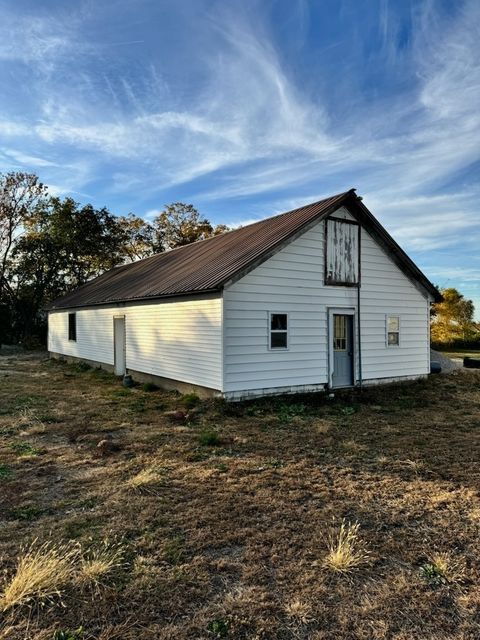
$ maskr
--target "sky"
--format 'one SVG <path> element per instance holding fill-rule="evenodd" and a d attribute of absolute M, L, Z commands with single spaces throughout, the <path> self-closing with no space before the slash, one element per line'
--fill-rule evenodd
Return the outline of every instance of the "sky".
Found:
<path fill-rule="evenodd" d="M 354 187 L 367 206 L 434 283 L 441 287 L 454 286 L 474 301 L 480 318 L 480 4 L 475 0 L 113 0 L 0 0 L 0 171 L 21 170 L 37 173 L 52 193 L 103 206 L 120 216 L 132 212 L 149 220 L 170 201 L 190 202 L 214 223 L 245 224 Z"/>

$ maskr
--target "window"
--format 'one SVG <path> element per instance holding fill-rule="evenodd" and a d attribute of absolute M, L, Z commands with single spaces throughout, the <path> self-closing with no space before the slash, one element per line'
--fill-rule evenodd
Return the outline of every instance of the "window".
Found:
<path fill-rule="evenodd" d="M 288 323 L 287 314 L 271 313 L 270 316 L 270 349 L 287 349 L 288 345 L 287 332 L 288 334 Z"/>
<path fill-rule="evenodd" d="M 399 338 L 400 334 L 400 320 L 399 316 L 387 316 L 386 321 L 387 342 L 387 346 L 399 346 L 400 342 Z"/>
<path fill-rule="evenodd" d="M 334 351 L 346 351 L 347 347 L 347 319 L 345 315 L 334 315 Z"/>
<path fill-rule="evenodd" d="M 71 341 L 76 341 L 76 314 L 74 313 L 69 313 L 68 316 L 68 339 Z"/>

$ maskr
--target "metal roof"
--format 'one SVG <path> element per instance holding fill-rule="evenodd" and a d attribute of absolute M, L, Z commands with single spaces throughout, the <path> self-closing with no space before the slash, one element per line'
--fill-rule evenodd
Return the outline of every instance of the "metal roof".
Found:
<path fill-rule="evenodd" d="M 117 267 L 90 281 L 68 294 L 56 300 L 49 306 L 49 310 L 71 308 L 128 301 L 143 300 L 216 291 L 233 278 L 265 260 L 283 244 L 319 218 L 327 216 L 344 203 L 358 203 L 359 199 L 353 189 L 325 199 L 226 233 L 152 256 L 134 263 Z M 428 284 L 423 286 L 434 288 L 390 237 L 379 223 L 374 221 L 392 241 L 396 250 L 400 250 L 408 261 Z"/>

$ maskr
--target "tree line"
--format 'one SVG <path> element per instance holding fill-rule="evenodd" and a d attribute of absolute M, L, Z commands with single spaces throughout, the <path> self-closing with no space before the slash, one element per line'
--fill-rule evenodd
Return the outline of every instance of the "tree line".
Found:
<path fill-rule="evenodd" d="M 0 343 L 19 342 L 33 346 L 44 343 L 46 338 L 46 315 L 43 310 L 48 303 L 111 268 L 224 232 L 229 229 L 224 225 L 214 225 L 191 205 L 178 202 L 167 205 L 151 223 L 131 213 L 126 216 L 115 216 L 106 207 L 96 208 L 90 204 L 82 205 L 71 198 L 52 196 L 36 175 L 22 172 L 0 173 Z"/>

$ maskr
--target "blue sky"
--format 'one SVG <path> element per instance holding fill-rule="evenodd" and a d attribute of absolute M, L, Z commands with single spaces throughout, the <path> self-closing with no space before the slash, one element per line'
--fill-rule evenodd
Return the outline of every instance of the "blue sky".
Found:
<path fill-rule="evenodd" d="M 433 281 L 441 286 L 456 286 L 475 301 L 480 317 L 480 3 L 476 0 L 395 0 L 75 0 L 1 0 L 0 13 L 0 170 L 35 171 L 54 192 L 108 208 L 115 213 L 151 217 L 166 203 L 176 200 L 190 202 L 215 223 L 244 224 L 354 186 L 372 211 Z"/>

